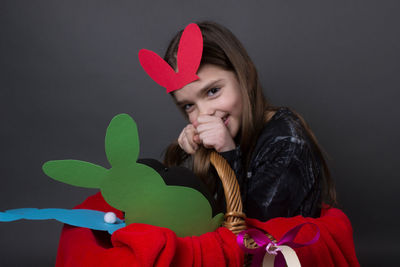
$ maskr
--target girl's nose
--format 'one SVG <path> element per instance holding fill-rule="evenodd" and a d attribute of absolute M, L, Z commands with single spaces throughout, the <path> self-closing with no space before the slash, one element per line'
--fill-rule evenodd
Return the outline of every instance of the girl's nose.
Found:
<path fill-rule="evenodd" d="M 215 111 L 215 110 L 212 106 L 205 104 L 201 105 L 198 105 L 199 113 L 199 115 L 214 115 Z"/>

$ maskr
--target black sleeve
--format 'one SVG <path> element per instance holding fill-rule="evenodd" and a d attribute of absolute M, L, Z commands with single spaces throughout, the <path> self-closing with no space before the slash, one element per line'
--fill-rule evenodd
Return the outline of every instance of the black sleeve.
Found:
<path fill-rule="evenodd" d="M 241 176 L 239 175 L 242 169 L 241 154 L 240 146 L 239 146 L 234 149 L 229 151 L 219 153 L 228 163 L 234 171 L 236 175 L 237 176 Z"/>
<path fill-rule="evenodd" d="M 291 217 L 297 215 L 312 216 L 315 211 L 317 205 L 319 194 L 315 170 L 316 163 L 313 156 L 308 143 L 293 137 L 288 137 L 271 144 L 265 144 L 253 160 L 247 182 L 246 207 L 246 213 L 248 217 L 255 218 L 264 221 L 276 217 Z"/>
<path fill-rule="evenodd" d="M 225 152 L 220 153 L 220 154 L 229 164 L 235 173 L 240 189 L 243 200 L 245 187 L 242 171 L 242 157 L 240 147 L 240 145 L 233 150 Z"/>

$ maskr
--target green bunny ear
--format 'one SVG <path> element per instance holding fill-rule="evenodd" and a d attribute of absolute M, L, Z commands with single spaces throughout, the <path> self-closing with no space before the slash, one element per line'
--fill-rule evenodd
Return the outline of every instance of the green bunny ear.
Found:
<path fill-rule="evenodd" d="M 135 163 L 138 157 L 139 153 L 139 141 L 137 127 L 135 122 L 129 115 L 125 114 L 119 114 L 112 119 L 107 129 L 105 141 L 105 145 L 106 155 L 109 162 L 112 166 L 119 165 L 119 166 L 128 164 Z"/>
<path fill-rule="evenodd" d="M 49 161 L 43 164 L 42 168 L 45 174 L 51 178 L 61 182 L 76 186 L 90 188 L 99 188 L 100 184 L 107 174 L 108 170 L 102 167 L 88 162 L 76 160 L 52 160 L 54 161 Z"/>
<path fill-rule="evenodd" d="M 220 213 L 216 215 L 212 218 L 211 227 L 212 230 L 210 231 L 214 231 L 215 230 L 222 225 L 224 218 L 224 214 L 222 213 Z"/>

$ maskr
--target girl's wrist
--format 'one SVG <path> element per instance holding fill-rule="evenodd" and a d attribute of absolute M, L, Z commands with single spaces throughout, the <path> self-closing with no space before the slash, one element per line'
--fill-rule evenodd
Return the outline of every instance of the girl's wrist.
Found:
<path fill-rule="evenodd" d="M 233 142 L 229 143 L 222 147 L 218 149 L 215 150 L 219 153 L 227 152 L 235 149 L 236 147 L 235 143 L 232 141 Z"/>

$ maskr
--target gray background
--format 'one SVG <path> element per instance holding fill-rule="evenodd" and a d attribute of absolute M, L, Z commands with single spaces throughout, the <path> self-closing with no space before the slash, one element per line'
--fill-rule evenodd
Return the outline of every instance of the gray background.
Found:
<path fill-rule="evenodd" d="M 0 114 L 1 118 L 0 145 L 0 210 L 24 207 L 46 208 L 50 207 L 71 208 L 96 191 L 77 188 L 53 181 L 42 173 L 41 166 L 46 160 L 71 158 L 84 160 L 107 166 L 103 141 L 106 127 L 113 116 L 119 113 L 129 113 L 138 123 L 141 145 L 141 157 L 159 158 L 165 146 L 177 137 L 185 122 L 167 94 L 146 75 L 139 65 L 137 54 L 140 48 L 147 48 L 163 54 L 169 41 L 177 30 L 194 21 L 207 19 L 214 20 L 230 28 L 244 44 L 257 67 L 267 96 L 274 104 L 292 107 L 304 116 L 329 155 L 341 206 L 352 221 L 357 254 L 362 266 L 375 266 L 393 262 L 400 252 L 398 221 L 399 158 L 398 91 L 400 83 L 399 66 L 399 20 L 400 5 L 398 1 L 348 0 L 323 1 L 319 0 L 229 1 L 70 1 L 29 1 L 1 0 L 0 5 Z M 61 224 L 53 221 L 20 221 L 11 223 L 0 223 L 0 266 L 52 266 L 55 260 Z"/>

